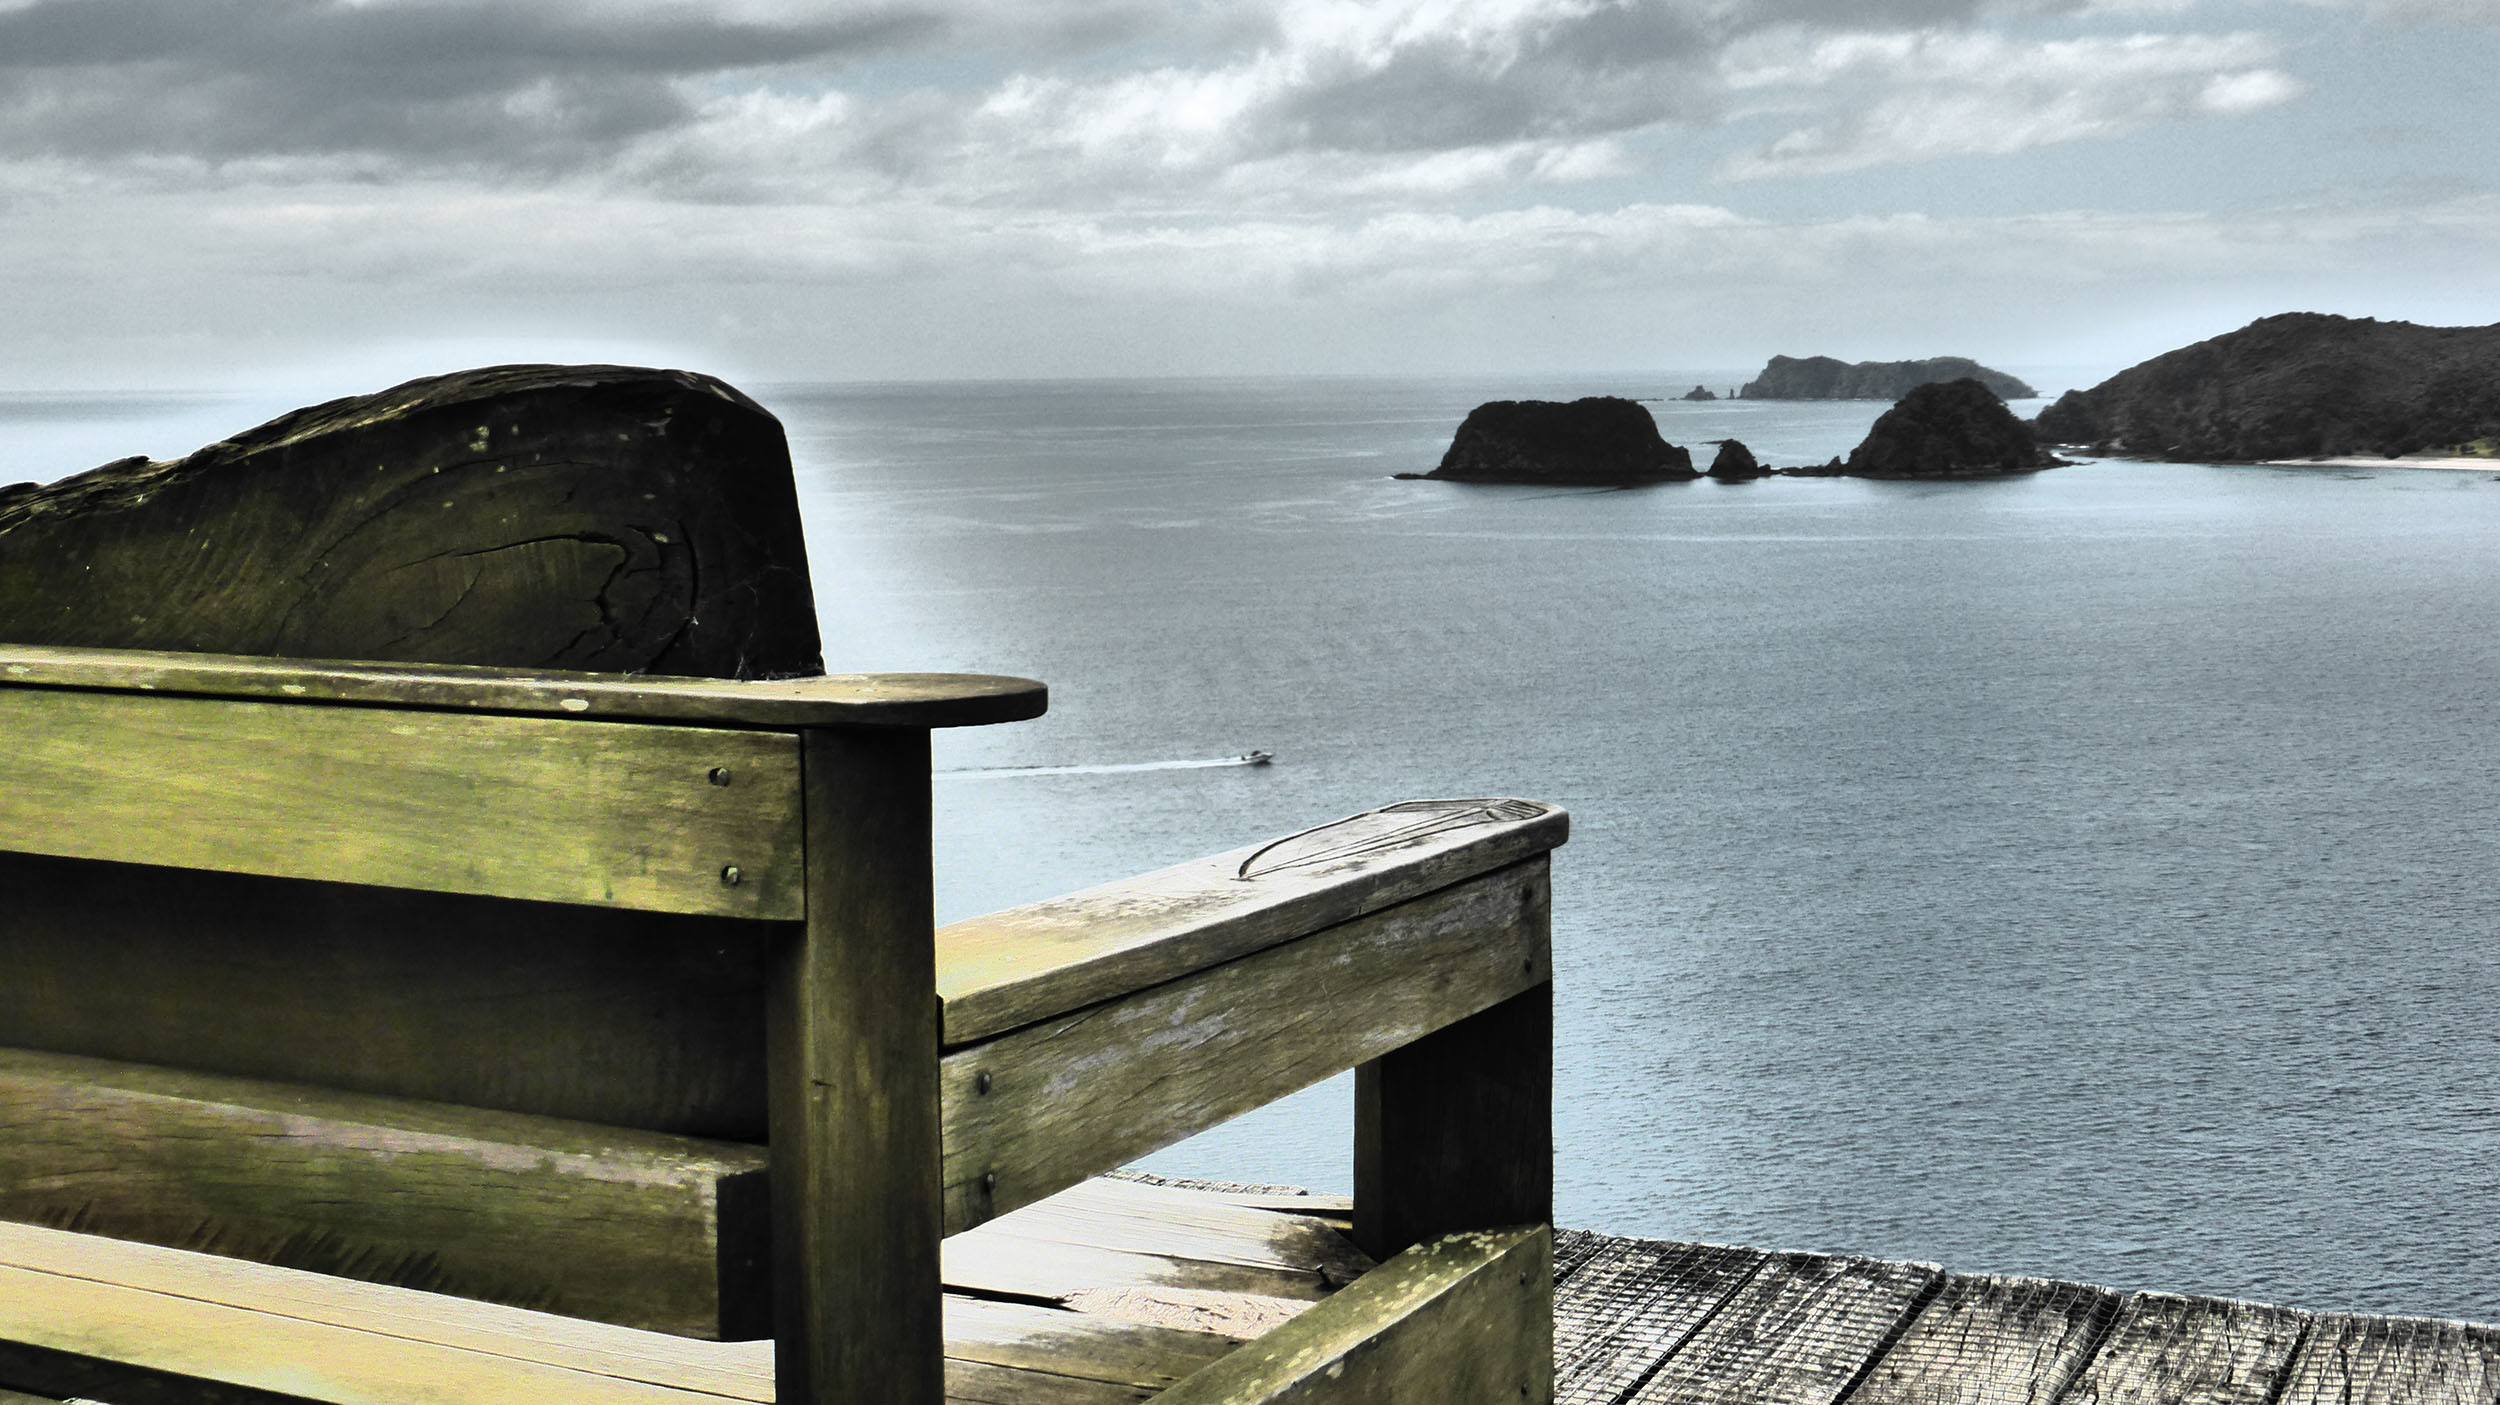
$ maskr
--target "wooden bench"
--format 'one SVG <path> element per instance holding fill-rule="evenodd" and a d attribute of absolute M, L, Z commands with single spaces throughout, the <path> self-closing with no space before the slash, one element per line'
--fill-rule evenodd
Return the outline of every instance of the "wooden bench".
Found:
<path fill-rule="evenodd" d="M 1410 802 L 1292 837 L 934 932 L 931 912 L 928 730 L 1035 717 L 1045 690 L 1025 679 L 863 675 L 747 683 L 0 645 L 0 1391 L 115 1401 L 1068 1401 L 1543 1400 L 1551 1398 L 1549 851 L 1567 831 L 1560 810 L 1520 800 Z M 1288 1320 L 1263 1336 L 1111 1329 L 1016 1287 L 949 1295 L 946 1262 L 1033 1214 L 1089 1215 L 1101 1173 L 1349 1067 L 1358 1071 L 1350 1261 L 1368 1269 L 1342 1288 L 1295 1270 Z M 1163 1263 L 1147 1239 L 1099 1251 Z M 1046 1228 L 1017 1242 L 1072 1252 Z"/>

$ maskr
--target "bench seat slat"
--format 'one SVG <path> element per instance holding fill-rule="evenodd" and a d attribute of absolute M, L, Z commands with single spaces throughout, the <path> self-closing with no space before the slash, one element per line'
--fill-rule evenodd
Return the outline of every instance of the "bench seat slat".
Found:
<path fill-rule="evenodd" d="M 765 1405 L 775 1399 L 770 1342 L 704 1342 L 415 1291 L 16 1224 L 0 1223 L 0 1383 L 38 1390 L 101 1392 L 118 1405 L 150 1405 L 187 1397 L 163 1392 L 167 1380 L 208 1382 L 228 1388 L 218 1399 L 319 1401 L 332 1405 L 466 1405 L 510 1401 L 566 1405 Z M 1042 1306 L 949 1294 L 945 1301 L 949 1399 L 1096 1402 L 1144 1399 L 1230 1353 L 1237 1343 L 1219 1334 L 1129 1322 Z M 116 1370 L 126 1373 L 134 1389 L 116 1394 Z"/>
<path fill-rule="evenodd" d="M 789 919 L 802 913 L 798 747 L 794 736 L 691 727 L 579 724 L 549 718 L 419 712 L 0 687 L 0 732 L 11 744 L 6 785 L 0 785 L 0 849 L 56 856 L 677 913 Z"/>

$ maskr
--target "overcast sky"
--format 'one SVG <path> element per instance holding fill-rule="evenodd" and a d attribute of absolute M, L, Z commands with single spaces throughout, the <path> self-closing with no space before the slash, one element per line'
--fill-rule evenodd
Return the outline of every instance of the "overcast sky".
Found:
<path fill-rule="evenodd" d="M 747 379 L 1744 367 L 1774 352 L 1884 358 L 1959 352 L 2001 364 L 2117 366 L 2276 311 L 2307 308 L 2450 323 L 2500 321 L 2500 0 L 1233 0 L 904 0 L 864 4 L 496 0 L 0 0 L 0 384 L 18 388 L 352 383 L 491 359 L 608 359 L 685 365 Z"/>

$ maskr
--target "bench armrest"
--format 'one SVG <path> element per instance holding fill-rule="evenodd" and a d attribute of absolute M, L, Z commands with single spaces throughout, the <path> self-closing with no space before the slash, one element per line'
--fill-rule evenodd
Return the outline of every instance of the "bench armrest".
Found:
<path fill-rule="evenodd" d="M 937 932 L 937 975 L 947 1046 L 960 1046 L 1296 939 L 1557 848 L 1568 836 L 1568 814 L 1557 807 L 1516 799 L 1407 801 L 1272 841 L 951 925 Z"/>
<path fill-rule="evenodd" d="M 1510 1002 L 1541 1002 L 1550 979 L 1548 850 L 1564 839 L 1568 818 L 1557 808 L 1520 800 L 1412 801 L 1267 844 L 943 930 L 938 937 L 946 1044 L 940 1074 L 946 1232 L 968 1228 L 1345 1070 L 1369 1063 Z M 1550 1044 L 1530 1033 L 1535 1050 L 1505 1050 L 1522 1078 L 1549 1081 Z"/>

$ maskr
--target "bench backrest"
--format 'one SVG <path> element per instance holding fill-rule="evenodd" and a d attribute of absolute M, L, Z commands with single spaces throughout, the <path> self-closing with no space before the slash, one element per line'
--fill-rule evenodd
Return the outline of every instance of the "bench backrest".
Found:
<path fill-rule="evenodd" d="M 193 1072 L 211 1080 L 185 1098 L 148 1083 L 153 1074 L 73 1067 L 49 1096 L 109 1083 L 129 1090 L 127 1117 L 210 1116 L 200 1108 L 302 1097 L 350 1175 L 450 1135 L 477 1165 L 587 1157 L 585 1178 L 655 1176 L 690 1159 L 721 1169 L 696 1217 L 713 1216 L 763 1153 L 666 1141 L 769 1142 L 782 1370 L 804 1381 L 842 1372 L 827 1265 L 897 1234 L 936 1240 L 936 1223 L 826 1229 L 830 1204 L 882 1182 L 935 1185 L 935 1000 L 929 943 L 927 730 L 1036 716 L 1044 690 L 1025 680 L 953 676 L 838 678 L 751 684 L 376 666 L 0 646 L 0 732 L 9 746 L 0 799 L 0 1047 Z M 759 1297 L 716 1288 L 712 1311 L 753 1322 Z M 22 1099 L 40 1100 L 41 1060 L 20 1060 Z M 609 1137 L 527 1120 L 560 1118 L 619 1130 Z M 318 1234 L 296 1236 L 298 1256 L 322 1250 Z"/>

